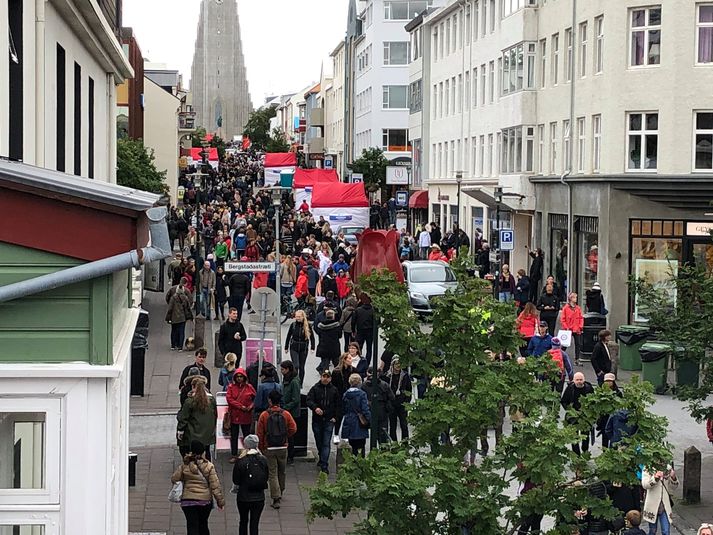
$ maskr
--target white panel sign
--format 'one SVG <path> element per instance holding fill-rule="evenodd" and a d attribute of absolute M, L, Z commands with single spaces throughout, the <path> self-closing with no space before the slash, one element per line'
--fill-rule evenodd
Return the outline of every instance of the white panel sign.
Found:
<path fill-rule="evenodd" d="M 408 173 L 408 169 L 403 166 L 386 166 L 386 185 L 408 185 L 409 181 Z"/>
<path fill-rule="evenodd" d="M 226 272 L 273 272 L 276 270 L 275 263 L 271 262 L 226 262 L 224 268 Z"/>

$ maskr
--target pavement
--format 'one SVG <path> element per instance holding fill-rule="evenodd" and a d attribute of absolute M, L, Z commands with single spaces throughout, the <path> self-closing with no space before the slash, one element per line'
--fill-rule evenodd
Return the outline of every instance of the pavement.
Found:
<path fill-rule="evenodd" d="M 150 312 L 149 348 L 146 353 L 145 374 L 145 396 L 131 398 L 130 443 L 132 451 L 138 454 L 136 486 L 129 490 L 129 524 L 131 533 L 169 535 L 185 534 L 185 521 L 180 507 L 167 501 L 171 474 L 181 461 L 175 443 L 175 415 L 179 407 L 177 387 L 181 372 L 186 365 L 193 362 L 193 353 L 170 351 L 170 328 L 163 320 L 165 305 L 163 294 L 146 293 L 143 306 Z M 657 395 L 652 411 L 669 419 L 668 441 L 674 446 L 674 462 L 681 481 L 683 477 L 683 451 L 693 445 L 702 453 L 701 504 L 686 505 L 681 502 L 681 484 L 676 492 L 672 534 L 694 535 L 700 523 L 713 521 L 713 448 L 707 439 L 704 424 L 696 423 L 685 409 L 685 405 L 668 395 Z M 347 534 L 360 516 L 354 515 L 329 521 L 321 519 L 308 526 L 304 515 L 309 508 L 308 488 L 315 484 L 318 473 L 314 462 L 298 462 L 287 469 L 287 488 L 281 509 L 277 512 L 267 505 L 261 519 L 261 533 L 293 535 L 328 533 Z M 228 495 L 225 512 L 213 511 L 209 526 L 213 535 L 233 534 L 237 531 L 238 513 L 232 495 Z M 232 468 L 224 451 L 217 455 L 216 467 L 225 491 L 230 488 Z M 309 356 L 303 393 L 318 381 L 315 356 Z M 220 321 L 206 322 L 206 346 L 209 352 L 208 365 L 213 363 L 213 334 L 219 327 Z M 584 361 L 584 366 L 578 369 L 585 372 L 589 381 L 596 383 L 591 365 Z M 618 384 L 626 384 L 634 373 L 620 370 L 618 374 Z M 213 381 L 217 384 L 218 369 L 211 367 Z M 315 448 L 310 431 L 308 448 Z M 334 450 L 330 472 L 334 473 Z"/>

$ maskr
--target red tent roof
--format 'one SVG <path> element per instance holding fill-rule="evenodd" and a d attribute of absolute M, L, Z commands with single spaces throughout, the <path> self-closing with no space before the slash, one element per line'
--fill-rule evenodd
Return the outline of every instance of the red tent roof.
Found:
<path fill-rule="evenodd" d="M 357 207 L 369 207 L 369 202 L 365 192 L 364 183 L 355 183 L 351 184 L 338 182 L 334 183 L 327 183 L 321 182 L 314 185 L 312 193 L 311 204 L 312 208 Z"/>
<path fill-rule="evenodd" d="M 339 177 L 336 170 L 315 169 L 302 169 L 300 168 L 295 171 L 293 182 L 293 188 L 302 188 L 314 186 L 318 182 L 325 183 L 323 182 L 330 183 L 339 182 Z"/>
<path fill-rule="evenodd" d="M 205 149 L 199 147 L 197 148 L 190 148 L 191 156 L 194 161 L 202 161 L 202 156 L 201 152 Z M 212 147 L 208 149 L 209 155 L 208 157 L 209 161 L 218 161 L 219 157 L 218 156 L 218 149 Z"/>
<path fill-rule="evenodd" d="M 287 153 L 266 153 L 264 167 L 279 167 L 296 166 L 296 154 L 291 152 Z"/>

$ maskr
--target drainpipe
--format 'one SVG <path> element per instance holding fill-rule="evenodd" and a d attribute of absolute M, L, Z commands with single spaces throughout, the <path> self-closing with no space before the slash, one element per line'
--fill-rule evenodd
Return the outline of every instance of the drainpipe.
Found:
<path fill-rule="evenodd" d="M 143 265 L 166 258 L 171 255 L 171 251 L 166 220 L 167 211 L 165 207 L 157 207 L 147 210 L 145 214 L 149 222 L 150 241 L 151 245 L 141 249 L 134 250 L 107 258 L 45 275 L 0 287 L 0 303 L 39 293 L 104 276 L 133 267 L 138 269 Z"/>
<path fill-rule="evenodd" d="M 35 116 L 34 120 L 35 136 L 35 156 L 34 165 L 41 167 L 45 166 L 45 0 L 35 0 Z"/>

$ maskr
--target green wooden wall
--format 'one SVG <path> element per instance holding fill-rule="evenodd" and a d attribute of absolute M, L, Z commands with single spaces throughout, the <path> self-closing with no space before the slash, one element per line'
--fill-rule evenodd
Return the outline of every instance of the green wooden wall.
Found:
<path fill-rule="evenodd" d="M 64 362 L 79 361 L 103 365 L 112 364 L 112 276 L 107 276 L 0 304 L 0 362 Z M 46 252 L 0 242 L 0 286 L 80 265 L 82 261 Z"/>

